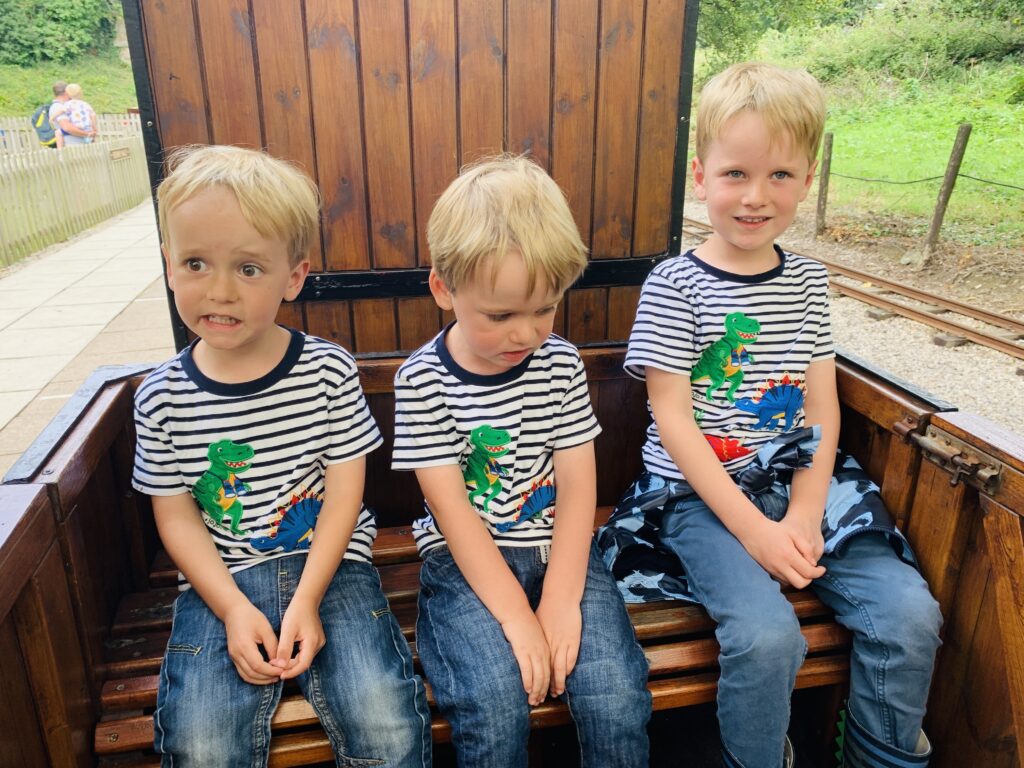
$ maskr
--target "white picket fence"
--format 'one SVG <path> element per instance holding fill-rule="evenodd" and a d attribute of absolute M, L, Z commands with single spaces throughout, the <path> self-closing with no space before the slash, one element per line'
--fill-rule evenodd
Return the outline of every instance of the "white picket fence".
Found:
<path fill-rule="evenodd" d="M 33 151 L 41 147 L 28 116 L 23 117 L 0 117 L 0 155 Z M 97 114 L 98 141 L 103 141 L 141 135 L 140 115 L 136 114 Z"/>
<path fill-rule="evenodd" d="M 150 193 L 145 153 L 136 115 L 134 134 L 55 150 L 36 145 L 34 149 L 0 152 L 0 268 L 7 266 L 47 246 L 64 240 L 117 214 L 136 206 L 148 198 Z"/>

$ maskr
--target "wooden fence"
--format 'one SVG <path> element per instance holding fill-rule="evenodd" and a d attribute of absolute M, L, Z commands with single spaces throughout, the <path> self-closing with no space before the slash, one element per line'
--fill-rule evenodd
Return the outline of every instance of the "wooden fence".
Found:
<path fill-rule="evenodd" d="M 0 155 L 40 150 L 41 146 L 27 116 L 25 117 L 0 117 Z M 97 114 L 98 142 L 127 137 L 141 136 L 140 114 Z"/>
<path fill-rule="evenodd" d="M 92 144 L 71 146 L 59 151 L 43 148 L 32 151 L 0 153 L 0 269 L 51 244 L 62 241 L 81 231 L 135 206 L 149 198 L 150 190 L 142 138 L 136 130 L 135 135 Z"/>

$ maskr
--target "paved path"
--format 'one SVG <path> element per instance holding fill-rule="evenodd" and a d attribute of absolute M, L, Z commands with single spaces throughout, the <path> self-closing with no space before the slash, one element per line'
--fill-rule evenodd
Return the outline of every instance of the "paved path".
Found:
<path fill-rule="evenodd" d="M 160 362 L 173 355 L 174 349 L 163 284 L 157 233 L 152 204 L 148 202 L 0 274 L 0 477 L 4 474 L 89 374 L 100 364 Z"/>

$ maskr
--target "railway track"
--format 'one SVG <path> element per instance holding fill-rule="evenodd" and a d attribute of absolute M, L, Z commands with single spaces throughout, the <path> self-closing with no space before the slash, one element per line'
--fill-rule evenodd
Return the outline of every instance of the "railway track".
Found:
<path fill-rule="evenodd" d="M 817 256 L 812 256 L 827 267 L 832 277 L 831 288 L 840 293 L 889 312 L 903 316 L 942 331 L 956 338 L 965 339 L 1008 355 L 1020 360 L 1024 359 L 1024 323 L 1013 318 L 908 286 L 882 277 L 857 270 Z M 683 233 L 706 239 L 712 227 L 693 219 L 684 218 Z M 979 328 L 955 318 L 955 316 L 989 326 Z M 791 249 L 786 250 L 803 255 Z"/>

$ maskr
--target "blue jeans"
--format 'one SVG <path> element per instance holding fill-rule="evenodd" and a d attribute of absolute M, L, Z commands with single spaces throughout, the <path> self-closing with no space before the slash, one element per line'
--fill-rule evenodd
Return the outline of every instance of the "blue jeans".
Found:
<path fill-rule="evenodd" d="M 715 633 L 721 647 L 718 715 L 727 764 L 762 768 L 777 768 L 782 765 L 784 737 L 789 723 L 791 691 L 807 650 L 794 611 L 776 583 L 698 497 L 667 510 L 662 522 L 661 541 L 680 558 L 692 589 L 718 625 Z M 849 708 L 864 729 L 894 749 L 912 752 L 917 743 L 930 684 L 941 621 L 938 606 L 919 572 L 899 559 L 885 536 L 874 531 L 852 536 L 840 555 L 824 556 L 819 563 L 828 570 L 811 585 L 821 600 L 835 611 L 837 621 L 853 632 Z"/>
<path fill-rule="evenodd" d="M 367 563 L 344 561 L 337 571 L 321 603 L 320 614 L 327 641 L 308 670 L 297 678 L 301 691 L 314 708 L 332 744 L 337 766 L 429 766 L 431 762 L 430 717 L 422 681 L 414 674 L 410 651 L 384 596 L 376 570 Z M 176 599 L 171 637 L 161 669 L 157 708 L 154 715 L 155 745 L 164 766 L 267 766 L 271 717 L 281 697 L 283 682 L 256 686 L 242 680 L 229 656 L 224 626 L 193 589 Z M 302 575 L 307 556 L 303 554 L 270 560 L 234 574 L 235 583 L 279 633 L 281 621 Z"/>
<path fill-rule="evenodd" d="M 526 768 L 529 730 L 529 706 L 516 659 L 497 621 L 470 588 L 446 546 L 427 552 L 421 568 L 417 646 L 426 677 L 430 681 L 439 708 L 450 723 L 459 766 L 467 768 Z M 594 768 L 630 768 L 647 765 L 649 748 L 646 727 L 651 712 L 651 698 L 646 686 L 648 666 L 616 585 L 592 545 L 581 608 L 582 632 L 578 661 L 567 679 L 564 697 L 575 722 L 581 750 L 582 765 Z M 500 550 L 534 608 L 539 604 L 546 566 L 541 557 L 541 548 L 504 548 Z"/>

